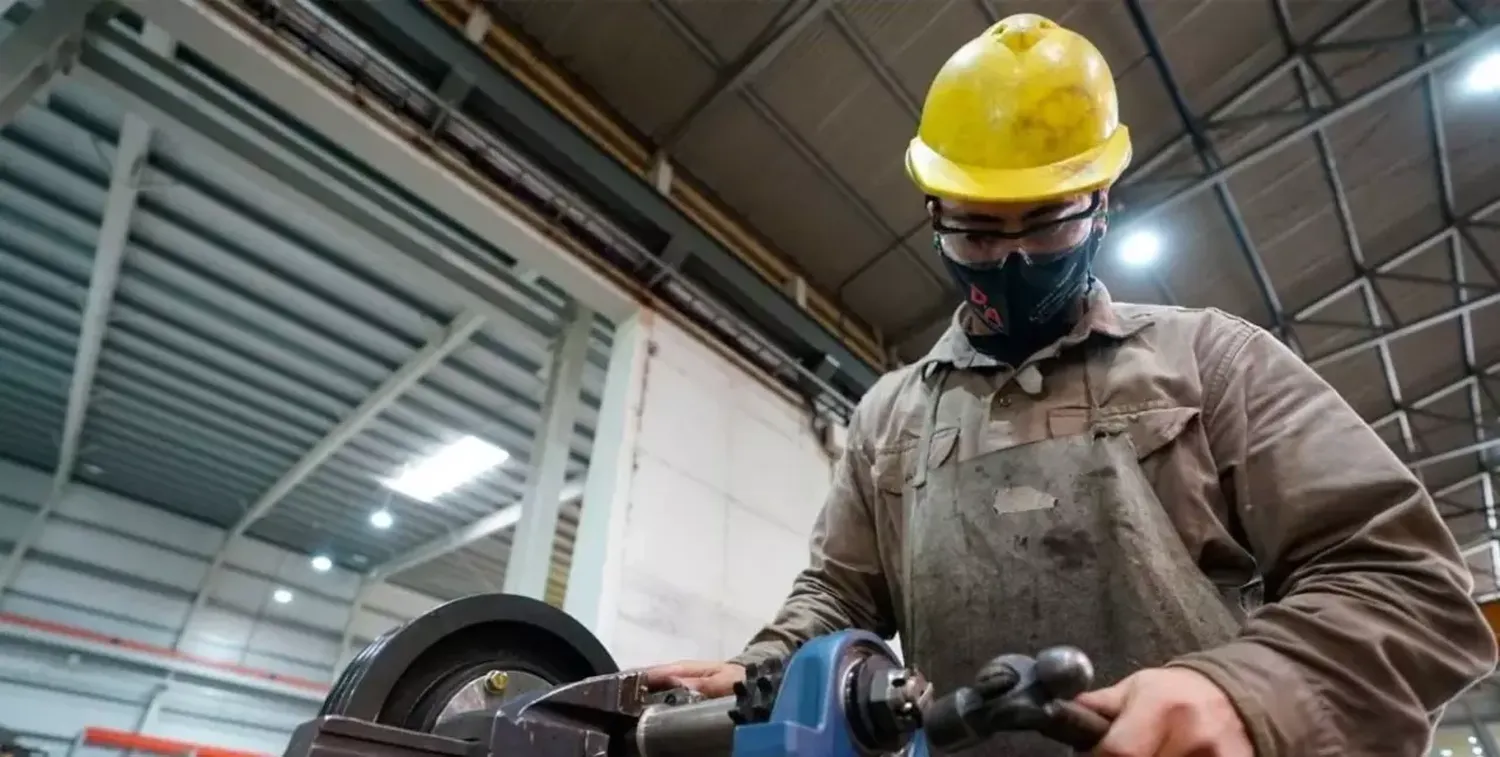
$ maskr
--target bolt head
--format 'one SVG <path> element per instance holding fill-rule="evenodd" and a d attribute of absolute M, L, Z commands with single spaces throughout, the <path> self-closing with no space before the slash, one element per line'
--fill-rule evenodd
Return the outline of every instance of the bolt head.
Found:
<path fill-rule="evenodd" d="M 492 694 L 500 694 L 504 693 L 508 685 L 508 674 L 503 671 L 492 671 L 486 678 L 484 682 L 485 689 Z"/>

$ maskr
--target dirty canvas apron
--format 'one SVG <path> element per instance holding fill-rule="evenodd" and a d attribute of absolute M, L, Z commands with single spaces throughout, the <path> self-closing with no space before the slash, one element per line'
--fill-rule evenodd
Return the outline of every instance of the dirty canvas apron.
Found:
<path fill-rule="evenodd" d="M 936 372 L 906 498 L 905 605 L 903 637 L 907 658 L 944 692 L 969 684 L 985 662 L 1003 653 L 1033 654 L 1051 645 L 1068 644 L 1086 651 L 1096 666 L 1096 688 L 1111 684 L 1137 670 L 1160 665 L 1184 653 L 1222 644 L 1236 635 L 1242 614 L 1195 564 L 1142 471 L 1124 419 L 1104 419 L 1089 383 L 1089 364 L 1109 358 L 1091 350 L 1083 368 L 1090 429 L 1085 433 L 1033 442 L 959 460 L 957 451 L 933 463 L 928 461 L 939 419 L 988 418 L 991 397 L 960 390 L 944 392 L 945 371 Z M 1049 757 L 1073 754 L 1070 749 L 1032 734 L 1002 734 L 963 753 L 986 757 Z M 959 433 L 985 426 L 970 422 Z"/>

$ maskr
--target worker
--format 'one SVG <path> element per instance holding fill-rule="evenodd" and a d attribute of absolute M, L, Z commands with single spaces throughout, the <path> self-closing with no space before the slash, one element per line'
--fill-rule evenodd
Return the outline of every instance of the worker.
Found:
<path fill-rule="evenodd" d="M 1436 713 L 1495 666 L 1495 642 L 1470 594 L 1472 581 L 1432 500 L 1410 471 L 1327 383 L 1268 332 L 1222 311 L 1116 303 L 1092 273 L 1106 230 L 1110 191 L 1132 157 L 1110 70 L 1089 40 L 1042 17 L 1016 14 L 958 49 L 936 75 L 905 158 L 907 172 L 926 198 L 935 250 L 964 298 L 949 328 L 923 359 L 883 376 L 860 402 L 811 539 L 811 560 L 773 621 L 731 662 L 681 662 L 650 669 L 648 681 L 725 696 L 750 663 L 786 656 L 812 637 L 854 627 L 900 638 L 905 657 L 942 691 L 966 684 L 995 655 L 1072 643 L 1094 658 L 1102 687 L 1078 700 L 1113 721 L 1096 753 L 1113 757 L 1286 757 L 1345 755 L 1409 757 L 1426 753 Z M 1005 734 L 975 749 L 977 754 L 1014 757 L 1068 753 L 1032 734 Z"/>

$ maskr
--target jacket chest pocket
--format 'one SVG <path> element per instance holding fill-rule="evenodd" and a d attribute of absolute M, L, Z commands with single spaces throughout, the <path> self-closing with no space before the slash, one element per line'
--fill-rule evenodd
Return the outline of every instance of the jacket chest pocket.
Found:
<path fill-rule="evenodd" d="M 1098 423 L 1101 429 L 1110 433 L 1125 432 L 1144 467 L 1154 456 L 1177 441 L 1201 412 L 1195 407 L 1167 407 L 1142 410 L 1137 412 L 1104 411 Z M 1048 414 L 1049 433 L 1054 438 L 1090 433 L 1089 409 L 1068 407 L 1052 409 Z"/>

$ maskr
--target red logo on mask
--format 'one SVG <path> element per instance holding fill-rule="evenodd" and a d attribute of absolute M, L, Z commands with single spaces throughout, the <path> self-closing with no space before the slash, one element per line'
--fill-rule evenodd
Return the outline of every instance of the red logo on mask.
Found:
<path fill-rule="evenodd" d="M 976 286 L 970 285 L 969 302 L 980 315 L 983 320 L 993 328 L 1003 328 L 1003 322 L 997 310 L 989 305 L 988 296 Z"/>

